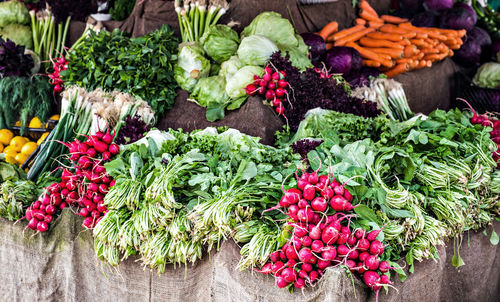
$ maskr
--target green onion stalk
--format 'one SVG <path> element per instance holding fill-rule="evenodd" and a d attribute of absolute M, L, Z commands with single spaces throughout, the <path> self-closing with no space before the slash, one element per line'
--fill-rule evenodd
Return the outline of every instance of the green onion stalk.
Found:
<path fill-rule="evenodd" d="M 229 6 L 227 2 L 223 0 L 213 0 L 209 1 L 205 0 L 176 0 L 174 4 L 175 10 L 178 16 L 182 40 L 184 42 L 199 42 L 204 33 L 208 31 L 211 26 L 216 24 L 227 11 Z"/>

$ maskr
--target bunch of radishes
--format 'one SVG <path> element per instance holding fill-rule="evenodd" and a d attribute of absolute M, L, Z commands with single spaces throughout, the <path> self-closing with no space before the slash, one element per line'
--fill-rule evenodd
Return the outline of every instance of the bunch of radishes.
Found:
<path fill-rule="evenodd" d="M 270 66 L 266 66 L 264 75 L 260 78 L 258 75 L 254 75 L 254 83 L 247 85 L 245 89 L 247 94 L 248 95 L 252 96 L 257 94 L 262 96 L 266 99 L 270 101 L 275 110 L 277 114 L 284 114 L 284 108 L 283 104 L 284 100 L 288 97 L 288 93 L 286 89 L 289 84 L 285 79 L 286 75 L 285 71 L 273 71 Z"/>
<path fill-rule="evenodd" d="M 66 70 L 68 67 L 68 63 L 64 56 L 53 61 L 53 67 L 54 71 L 53 73 L 49 75 L 50 81 L 51 84 L 54 85 L 54 92 L 58 93 L 62 91 L 64 83 L 59 74 L 62 70 Z"/>
<path fill-rule="evenodd" d="M 473 114 L 471 121 L 472 124 L 478 124 L 484 127 L 489 127 L 494 128 L 490 132 L 490 137 L 497 145 L 497 149 L 492 156 L 494 160 L 497 164 L 497 169 L 500 169 L 500 120 L 494 118 L 490 118 L 487 114 L 478 115 L 476 111 L 472 107 L 466 100 L 460 99 L 468 105 Z"/>
<path fill-rule="evenodd" d="M 107 212 L 107 208 L 103 204 L 105 195 L 115 182 L 112 177 L 107 174 L 103 164 L 108 161 L 115 155 L 119 153 L 119 146 L 113 143 L 114 137 L 109 131 L 105 133 L 100 131 L 94 135 L 87 137 L 87 140 L 83 142 L 76 140 L 70 143 L 64 143 L 70 150 L 69 158 L 75 168 L 63 168 L 61 182 L 51 184 L 40 197 L 38 201 L 34 202 L 26 211 L 25 217 L 29 222 L 28 227 L 39 232 L 44 232 L 48 230 L 48 225 L 53 219 L 54 214 L 68 206 L 74 206 L 77 210 L 79 215 L 85 218 L 83 222 L 83 227 L 89 229 L 94 227 Z"/>
<path fill-rule="evenodd" d="M 289 223 L 292 227 L 292 237 L 280 250 L 273 252 L 270 256 L 270 262 L 264 265 L 259 272 L 275 275 L 277 286 L 281 288 L 291 286 L 300 289 L 306 285 L 315 283 L 323 274 L 325 269 L 332 266 L 345 265 L 353 272 L 359 274 L 367 285 L 378 293 L 381 286 L 391 284 L 388 271 L 392 269 L 387 261 L 380 261 L 379 257 L 384 251 L 384 244 L 376 239 L 382 230 L 374 230 L 368 233 L 362 229 L 351 230 L 350 221 L 355 215 L 348 213 L 354 208 L 351 202 L 353 198 L 349 191 L 332 176 L 315 173 L 303 173 L 298 180 L 297 188 L 291 188 L 285 192 L 278 205 L 271 209 L 282 208 L 287 208 L 287 215 L 290 219 Z"/>

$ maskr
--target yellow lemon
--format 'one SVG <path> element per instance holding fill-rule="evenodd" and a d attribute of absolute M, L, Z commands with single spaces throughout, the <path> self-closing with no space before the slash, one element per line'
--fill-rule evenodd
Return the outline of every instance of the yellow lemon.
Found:
<path fill-rule="evenodd" d="M 60 118 L 59 114 L 57 114 L 52 116 L 48 119 L 51 120 L 59 120 Z"/>
<path fill-rule="evenodd" d="M 19 119 L 15 124 L 15 126 L 20 127 L 21 126 L 21 122 Z"/>
<path fill-rule="evenodd" d="M 39 118 L 37 117 L 33 117 L 35 118 L 32 118 L 30 122 L 28 127 L 31 128 L 42 128 L 42 124 Z"/>
<path fill-rule="evenodd" d="M 22 153 L 28 156 L 32 154 L 36 149 L 38 145 L 34 142 L 29 142 L 25 144 L 24 144 L 21 150 L 21 154 Z"/>
<path fill-rule="evenodd" d="M 4 148 L 3 153 L 4 153 L 9 156 L 14 157 L 16 156 L 18 152 L 11 146 L 9 144 L 8 146 Z"/>
<path fill-rule="evenodd" d="M 0 144 L 0 153 L 3 153 L 4 149 L 4 148 L 3 144 Z"/>
<path fill-rule="evenodd" d="M 37 144 L 40 145 L 46 138 L 49 134 L 49 132 L 44 132 L 46 133 L 43 133 L 41 137 L 38 139 Z"/>
<path fill-rule="evenodd" d="M 21 165 L 27 160 L 28 156 L 22 153 L 18 153 L 15 157 L 16 162 L 20 165 Z"/>
<path fill-rule="evenodd" d="M 0 132 L 0 143 L 2 143 L 4 145 L 9 145 L 10 142 L 14 136 L 13 132 L 7 129 L 1 129 Z"/>
<path fill-rule="evenodd" d="M 16 152 L 20 152 L 22 148 L 22 146 L 26 143 L 26 139 L 23 137 L 19 136 L 15 136 L 10 142 L 10 146 L 13 147 L 14 150 L 16 150 Z"/>
<path fill-rule="evenodd" d="M 16 164 L 17 162 L 15 158 L 15 157 L 8 155 L 6 155 L 5 160 L 8 163 L 12 164 Z"/>

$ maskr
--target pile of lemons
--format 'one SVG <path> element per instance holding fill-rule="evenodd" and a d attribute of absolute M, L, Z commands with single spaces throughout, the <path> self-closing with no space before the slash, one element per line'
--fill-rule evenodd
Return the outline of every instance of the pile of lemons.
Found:
<path fill-rule="evenodd" d="M 37 142 L 31 141 L 28 138 L 20 136 L 15 136 L 11 130 L 7 129 L 0 129 L 0 153 L 5 153 L 5 161 L 12 164 L 18 164 L 20 167 L 27 159 L 48 136 L 49 132 L 43 133 Z M 28 128 L 46 128 L 48 125 L 43 125 L 38 117 L 34 117 L 30 122 Z M 60 116 L 56 115 L 49 118 L 54 120 L 58 120 Z"/>

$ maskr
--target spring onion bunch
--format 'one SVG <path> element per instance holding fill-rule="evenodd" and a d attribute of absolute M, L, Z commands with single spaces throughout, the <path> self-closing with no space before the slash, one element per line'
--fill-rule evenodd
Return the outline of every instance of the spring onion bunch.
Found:
<path fill-rule="evenodd" d="M 208 30 L 211 25 L 215 25 L 223 15 L 227 12 L 229 5 L 225 0 L 175 0 L 175 9 L 177 13 L 183 42 L 192 42 L 199 41 L 203 34 Z"/>
<path fill-rule="evenodd" d="M 34 11 L 30 11 L 32 32 L 34 45 L 34 51 L 45 65 L 45 70 L 48 70 L 52 67 L 51 60 L 62 55 L 65 48 L 66 40 L 71 19 L 69 16 L 64 23 L 56 23 L 53 14 L 48 10 L 42 10 L 36 13 Z"/>

